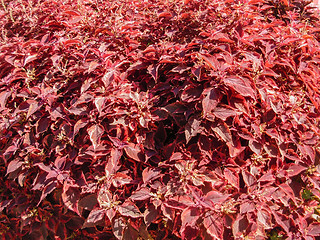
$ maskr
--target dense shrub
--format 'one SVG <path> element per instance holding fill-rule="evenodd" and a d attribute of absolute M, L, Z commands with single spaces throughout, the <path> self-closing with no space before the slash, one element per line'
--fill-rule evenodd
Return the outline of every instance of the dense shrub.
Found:
<path fill-rule="evenodd" d="M 233 1 L 203 0 L 165 1 L 119 0 L 115 1 L 87 0 L 69 1 L 55 0 L 3 0 L 0 15 L 1 32 L 0 63 L 0 231 L 4 239 L 278 239 L 300 239 L 311 240 L 320 235 L 320 202 L 319 131 L 320 27 L 318 14 L 306 1 L 269 0 Z"/>

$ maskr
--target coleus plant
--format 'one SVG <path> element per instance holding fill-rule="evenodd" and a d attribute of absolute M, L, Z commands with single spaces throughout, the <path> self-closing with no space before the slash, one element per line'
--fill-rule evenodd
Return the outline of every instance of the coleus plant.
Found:
<path fill-rule="evenodd" d="M 147 1 L 99 1 L 83 0 L 73 1 L 3 0 L 0 15 L 1 27 L 0 80 L 0 233 L 4 239 L 196 239 L 316 239 L 320 234 L 319 102 L 320 26 L 317 11 L 306 1 L 266 0 L 221 1 L 171 0 Z"/>

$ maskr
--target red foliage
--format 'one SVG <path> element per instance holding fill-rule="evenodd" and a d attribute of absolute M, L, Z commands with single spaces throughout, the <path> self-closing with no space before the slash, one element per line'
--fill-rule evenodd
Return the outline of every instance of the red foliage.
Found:
<path fill-rule="evenodd" d="M 158 1 L 99 1 L 83 0 L 73 1 L 3 0 L 0 15 L 1 32 L 0 63 L 0 233 L 4 239 L 240 239 L 315 239 L 320 233 L 320 150 L 319 146 L 320 92 L 320 18 L 308 2 L 276 0 L 210 1 L 191 0 L 177 1 L 164 0 Z"/>

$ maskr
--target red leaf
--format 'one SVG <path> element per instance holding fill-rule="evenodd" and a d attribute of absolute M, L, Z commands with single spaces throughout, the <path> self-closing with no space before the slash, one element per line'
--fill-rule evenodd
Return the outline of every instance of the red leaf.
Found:
<path fill-rule="evenodd" d="M 96 97 L 94 101 L 95 105 L 97 108 L 99 113 L 101 114 L 104 107 L 106 101 L 106 97 Z"/>
<path fill-rule="evenodd" d="M 96 124 L 97 125 L 94 125 L 87 129 L 88 133 L 90 137 L 90 139 L 93 145 L 94 149 L 96 149 L 104 132 L 104 128 L 100 125 Z"/>
<path fill-rule="evenodd" d="M 227 200 L 229 198 L 230 194 L 224 194 L 217 191 L 211 191 L 207 193 L 205 197 L 205 200 L 208 201 L 212 202 L 214 204 L 220 204 Z"/>
<path fill-rule="evenodd" d="M 216 107 L 213 112 L 214 115 L 218 118 L 223 119 L 221 120 L 226 121 L 228 117 L 236 116 L 238 113 L 232 108 L 226 105 L 223 107 Z"/>
<path fill-rule="evenodd" d="M 85 223 L 83 224 L 83 228 L 90 227 L 97 225 L 95 224 L 103 220 L 105 215 L 105 210 L 103 209 L 95 209 L 91 211 L 87 218 Z"/>
<path fill-rule="evenodd" d="M 204 226 L 209 234 L 216 239 L 223 239 L 223 234 L 224 230 L 223 221 L 221 217 L 213 212 L 209 211 L 206 211 L 204 217 L 203 222 Z"/>
<path fill-rule="evenodd" d="M 65 182 L 63 187 L 63 191 L 61 196 L 63 201 L 67 208 L 75 212 L 79 215 L 80 215 L 79 211 L 78 210 L 78 202 L 80 198 L 80 190 L 72 186 Z"/>
<path fill-rule="evenodd" d="M 207 115 L 213 112 L 213 111 L 217 106 L 220 101 L 221 97 L 221 95 L 216 88 L 208 88 L 203 91 L 203 95 L 204 93 L 206 95 L 202 102 L 203 113 L 204 117 L 207 117 Z"/>
<path fill-rule="evenodd" d="M 289 177 L 291 177 L 295 176 L 299 174 L 303 171 L 307 169 L 307 168 L 300 165 L 292 164 L 290 164 L 289 168 L 286 170 L 288 174 Z"/>
<path fill-rule="evenodd" d="M 29 63 L 37 59 L 37 54 L 36 54 L 29 56 L 24 59 L 24 66 L 25 66 Z"/>
<path fill-rule="evenodd" d="M 76 122 L 74 126 L 73 138 L 77 135 L 80 129 L 84 127 L 88 124 L 88 120 L 83 118 L 82 118 Z"/>
<path fill-rule="evenodd" d="M 159 169 L 145 168 L 142 173 L 143 182 L 146 183 L 148 183 L 150 181 L 158 178 L 161 177 L 161 170 Z"/>
<path fill-rule="evenodd" d="M 273 226 L 272 221 L 272 217 L 269 211 L 262 209 L 261 209 L 257 211 L 257 219 L 260 224 L 262 224 L 263 228 L 266 229 L 271 229 Z"/>
<path fill-rule="evenodd" d="M 136 161 L 144 161 L 144 157 L 143 153 L 142 153 L 140 148 L 138 147 L 139 146 L 132 143 L 129 143 L 128 145 L 124 147 L 124 149 L 128 157 Z"/>
<path fill-rule="evenodd" d="M 188 143 L 191 139 L 191 138 L 195 136 L 199 133 L 201 132 L 202 128 L 200 125 L 201 123 L 201 121 L 200 121 L 194 117 L 191 117 L 188 122 L 188 124 L 186 124 L 185 131 L 186 142 Z"/>
<path fill-rule="evenodd" d="M 41 133 L 45 132 L 48 128 L 51 122 L 49 118 L 45 117 L 42 118 L 38 121 L 36 125 L 38 135 L 40 133 Z"/>
<path fill-rule="evenodd" d="M 153 221 L 157 219 L 158 213 L 158 212 L 154 206 L 153 204 L 149 204 L 144 213 L 144 221 L 147 226 L 149 226 Z"/>
<path fill-rule="evenodd" d="M 237 219 L 236 219 L 232 225 L 232 230 L 233 234 L 235 237 L 239 237 L 243 234 L 244 234 L 249 225 L 249 223 L 247 218 L 244 214 L 244 216 L 239 215 Z"/>
<path fill-rule="evenodd" d="M 122 239 L 123 235 L 126 225 L 125 221 L 124 221 L 123 217 L 116 217 L 118 218 L 114 218 L 112 222 L 112 228 L 114 236 L 118 239 Z"/>
<path fill-rule="evenodd" d="M 129 197 L 133 200 L 145 200 L 149 198 L 150 198 L 150 191 L 146 188 L 142 188 L 138 190 Z"/>
<path fill-rule="evenodd" d="M 130 201 L 127 201 L 122 204 L 123 205 L 118 206 L 118 210 L 121 215 L 124 216 L 135 218 L 138 218 L 143 216 L 139 210 L 139 209 L 135 204 Z"/>
<path fill-rule="evenodd" d="M 243 179 L 245 183 L 248 187 L 252 186 L 256 181 L 255 177 L 252 174 L 245 170 L 242 170 L 242 173 Z"/>
<path fill-rule="evenodd" d="M 283 183 L 279 185 L 280 189 L 288 196 L 296 203 L 296 201 L 294 193 L 292 189 L 288 184 L 284 183 Z"/>
<path fill-rule="evenodd" d="M 251 86 L 250 85 L 249 79 L 245 79 L 241 77 L 235 76 L 231 76 L 224 79 L 224 83 L 228 86 L 232 88 L 243 96 L 247 96 L 252 98 L 255 99 L 255 94 Z"/>
<path fill-rule="evenodd" d="M 52 181 L 54 182 L 51 182 L 45 186 L 46 187 L 42 190 L 42 194 L 38 203 L 38 206 L 46 196 L 55 190 L 57 185 L 56 181 Z"/>
<path fill-rule="evenodd" d="M 238 173 L 235 172 L 230 170 L 227 168 L 225 168 L 224 171 L 224 175 L 227 180 L 230 184 L 238 189 L 239 189 L 239 177 Z"/>
<path fill-rule="evenodd" d="M 39 111 L 37 110 L 41 107 L 40 106 L 38 102 L 32 102 L 29 107 L 28 112 L 26 117 L 27 119 L 37 111 Z"/>
<path fill-rule="evenodd" d="M 225 122 L 221 121 L 219 121 L 217 125 L 218 126 L 212 127 L 212 130 L 224 141 L 228 143 L 228 142 L 232 142 L 232 138 L 231 131 L 230 131 L 228 126 Z"/>

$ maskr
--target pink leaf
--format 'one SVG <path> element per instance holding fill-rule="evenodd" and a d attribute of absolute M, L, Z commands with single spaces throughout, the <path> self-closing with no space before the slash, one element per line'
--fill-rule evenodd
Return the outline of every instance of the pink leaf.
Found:
<path fill-rule="evenodd" d="M 104 132 L 104 128 L 100 125 L 96 124 L 97 125 L 94 125 L 87 129 L 88 133 L 90 137 L 90 139 L 93 145 L 94 149 L 96 149 Z"/>
<path fill-rule="evenodd" d="M 122 239 L 125 228 L 127 224 L 125 222 L 123 218 L 124 217 L 117 217 L 112 220 L 112 228 L 114 236 L 118 239 Z"/>
<path fill-rule="evenodd" d="M 37 111 L 38 111 L 39 107 L 40 107 L 38 102 L 32 102 L 29 107 L 28 112 L 26 117 L 27 119 L 33 114 Z"/>
<path fill-rule="evenodd" d="M 161 170 L 159 169 L 145 168 L 142 173 L 143 182 L 145 183 L 149 183 L 148 182 L 157 178 L 161 177 Z"/>
<path fill-rule="evenodd" d="M 232 138 L 231 131 L 229 129 L 228 125 L 224 122 L 223 121 L 219 121 L 217 125 L 218 126 L 212 127 L 212 129 L 223 141 L 228 142 L 232 142 Z"/>
<path fill-rule="evenodd" d="M 185 227 L 186 225 L 191 226 L 195 226 L 197 221 L 198 220 L 200 216 L 200 212 L 198 208 L 194 207 L 187 207 L 187 208 L 183 210 L 181 214 L 182 226 Z"/>
<path fill-rule="evenodd" d="M 269 211 L 262 209 L 261 209 L 257 211 L 257 219 L 260 224 L 265 228 L 263 229 L 271 229 L 273 226 L 272 221 L 272 217 Z"/>
<path fill-rule="evenodd" d="M 24 62 L 24 66 L 25 66 L 29 63 L 37 59 L 37 54 L 35 54 L 30 56 L 29 56 L 25 58 Z"/>
<path fill-rule="evenodd" d="M 0 104 L 1 108 L 0 110 L 5 108 L 5 107 L 7 100 L 11 94 L 11 92 L 9 91 L 4 91 L 0 93 Z"/>
<path fill-rule="evenodd" d="M 309 236 L 313 236 L 318 237 L 320 236 L 320 223 L 314 223 L 310 224 L 307 230 Z"/>
<path fill-rule="evenodd" d="M 7 175 L 17 170 L 23 165 L 23 161 L 16 160 L 12 160 L 8 165 L 7 170 L 6 176 Z"/>

